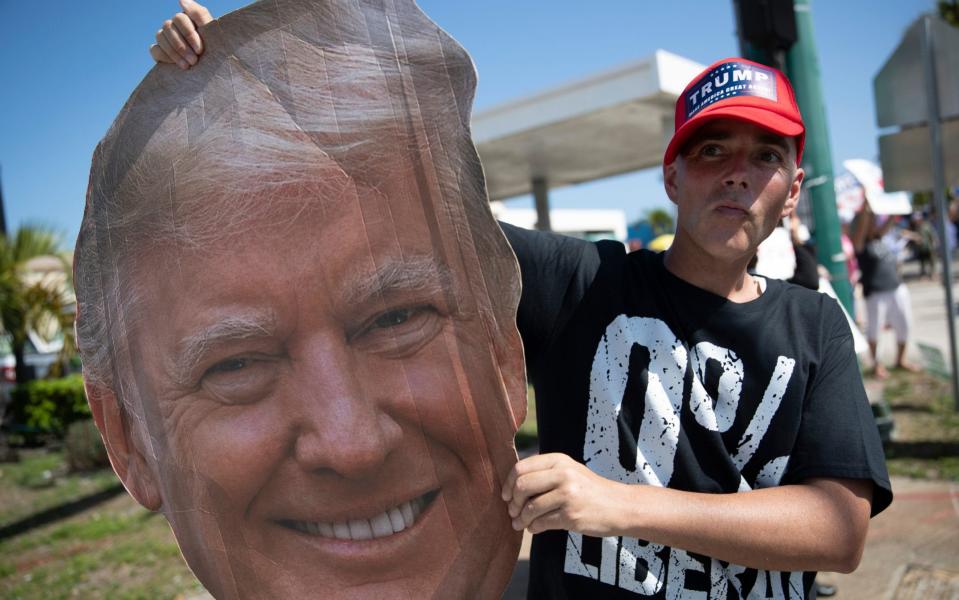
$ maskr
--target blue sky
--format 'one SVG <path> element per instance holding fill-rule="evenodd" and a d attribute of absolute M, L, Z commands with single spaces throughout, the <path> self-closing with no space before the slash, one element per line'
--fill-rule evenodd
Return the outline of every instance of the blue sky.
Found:
<path fill-rule="evenodd" d="M 24 2 L 0 0 L 0 166 L 8 226 L 36 222 L 61 230 L 67 245 L 72 245 L 79 227 L 92 151 L 135 86 L 153 64 L 146 50 L 161 22 L 179 9 L 175 0 L 117 0 Z M 475 109 L 481 109 L 650 55 L 659 47 L 705 64 L 738 53 L 731 0 L 694 0 L 663 2 L 636 0 L 600 0 L 593 3 L 559 0 L 487 0 L 469 3 L 453 0 L 420 0 L 421 7 L 470 51 L 480 74 Z M 849 158 L 877 158 L 878 148 L 871 80 L 895 47 L 906 27 L 923 12 L 934 9 L 934 0 L 813 0 L 812 9 L 835 164 Z M 657 172 L 649 171 L 553 191 L 554 207 L 622 208 L 631 221 L 648 209 L 668 206 Z M 242 6 L 241 1 L 215 0 L 207 4 L 215 16 Z M 529 198 L 516 200 L 516 206 L 531 206 Z"/>

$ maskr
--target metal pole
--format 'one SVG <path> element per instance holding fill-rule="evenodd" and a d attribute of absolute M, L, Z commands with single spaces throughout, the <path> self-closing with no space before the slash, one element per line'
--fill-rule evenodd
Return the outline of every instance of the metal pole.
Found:
<path fill-rule="evenodd" d="M 549 204 L 548 195 L 548 186 L 545 178 L 537 177 L 532 180 L 532 185 L 536 211 L 537 215 L 536 230 L 551 231 Z"/>
<path fill-rule="evenodd" d="M 5 209 L 2 190 L 2 183 L 0 183 L 0 235 L 7 236 L 7 230 L 5 218 Z M 2 174 L 1 170 L 0 174 Z"/>
<path fill-rule="evenodd" d="M 840 301 L 850 314 L 854 313 L 852 288 L 849 281 L 845 256 L 842 250 L 840 228 L 836 204 L 831 150 L 822 91 L 819 63 L 814 39 L 810 0 L 794 0 L 794 7 L 798 41 L 787 52 L 787 73 L 793 84 L 806 129 L 806 147 L 802 166 L 806 173 L 806 187 L 812 206 L 818 262 L 829 271 L 831 283 Z"/>
<path fill-rule="evenodd" d="M 950 359 L 955 410 L 959 411 L 959 369 L 957 369 L 957 352 L 955 318 L 955 307 L 952 286 L 952 267 L 946 241 L 946 232 L 947 210 L 945 195 L 945 177 L 942 152 L 940 113 L 932 24 L 930 17 L 923 17 L 923 30 L 921 50 L 926 87 L 927 107 L 933 181 L 933 192 L 938 214 L 937 224 L 941 243 L 943 283 L 945 289 L 947 318 L 950 344 Z"/>

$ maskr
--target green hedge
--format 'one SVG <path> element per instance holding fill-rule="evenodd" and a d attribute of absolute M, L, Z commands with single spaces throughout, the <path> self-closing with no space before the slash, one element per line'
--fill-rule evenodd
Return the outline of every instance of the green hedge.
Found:
<path fill-rule="evenodd" d="M 69 425 L 77 421 L 91 418 L 91 413 L 85 396 L 81 374 L 76 374 L 64 378 L 56 379 L 35 380 L 16 387 L 12 390 L 10 412 L 15 429 L 25 428 L 27 432 L 40 432 L 53 434 L 60 437 L 64 435 Z"/>

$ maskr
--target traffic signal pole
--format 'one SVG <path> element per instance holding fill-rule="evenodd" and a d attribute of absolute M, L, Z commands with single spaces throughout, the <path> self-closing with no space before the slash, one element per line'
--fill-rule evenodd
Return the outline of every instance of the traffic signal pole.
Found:
<path fill-rule="evenodd" d="M 831 283 L 841 303 L 851 315 L 854 311 L 852 287 L 849 282 L 845 256 L 842 250 L 840 225 L 837 212 L 831 151 L 822 92 L 819 63 L 814 41 L 810 0 L 794 0 L 792 5 L 795 22 L 794 39 L 781 14 L 777 14 L 783 7 L 783 1 L 765 0 L 734 0 L 741 54 L 745 58 L 784 70 L 792 82 L 806 129 L 805 148 L 802 166 L 805 172 L 804 187 L 808 193 L 812 209 L 818 262 L 829 271 Z M 765 11 L 767 29 L 757 28 L 755 15 L 746 15 L 746 11 Z M 761 35 L 768 47 L 748 39 L 749 35 Z M 752 23 L 749 28 L 745 27 L 746 17 L 751 17 Z"/>
<path fill-rule="evenodd" d="M 811 202 L 815 224 L 815 237 L 818 261 L 829 271 L 831 283 L 840 301 L 850 314 L 854 314 L 853 295 L 841 242 L 841 231 L 835 196 L 833 165 L 821 83 L 819 64 L 814 39 L 810 0 L 794 0 L 794 7 L 798 41 L 786 52 L 786 72 L 793 84 L 806 128 L 806 137 L 803 167 L 806 173 L 805 186 Z"/>

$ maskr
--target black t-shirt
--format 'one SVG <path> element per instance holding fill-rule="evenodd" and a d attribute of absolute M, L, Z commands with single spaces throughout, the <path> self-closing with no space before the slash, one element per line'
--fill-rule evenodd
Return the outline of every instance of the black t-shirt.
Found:
<path fill-rule="evenodd" d="M 736 304 L 672 276 L 663 266 L 662 255 L 642 251 L 626 255 L 622 245 L 614 242 L 589 243 L 558 235 L 526 231 L 506 225 L 504 229 L 520 261 L 524 288 L 517 321 L 526 347 L 528 373 L 536 391 L 540 452 L 564 452 L 604 477 L 626 483 L 657 485 L 696 492 L 727 493 L 798 482 L 814 477 L 861 478 L 875 482 L 872 510 L 875 515 L 892 501 L 879 435 L 862 384 L 847 322 L 835 301 L 823 294 L 771 279 L 764 294 L 752 302 Z M 756 571 L 630 537 L 597 538 L 557 530 L 533 537 L 529 598 L 674 598 L 809 597 L 815 574 Z"/>
<path fill-rule="evenodd" d="M 861 272 L 861 278 L 864 296 L 868 296 L 875 292 L 879 292 L 895 290 L 900 284 L 897 268 L 897 263 L 895 255 L 889 247 L 880 239 L 875 239 L 866 243 L 862 252 L 857 254 L 857 259 Z"/>

